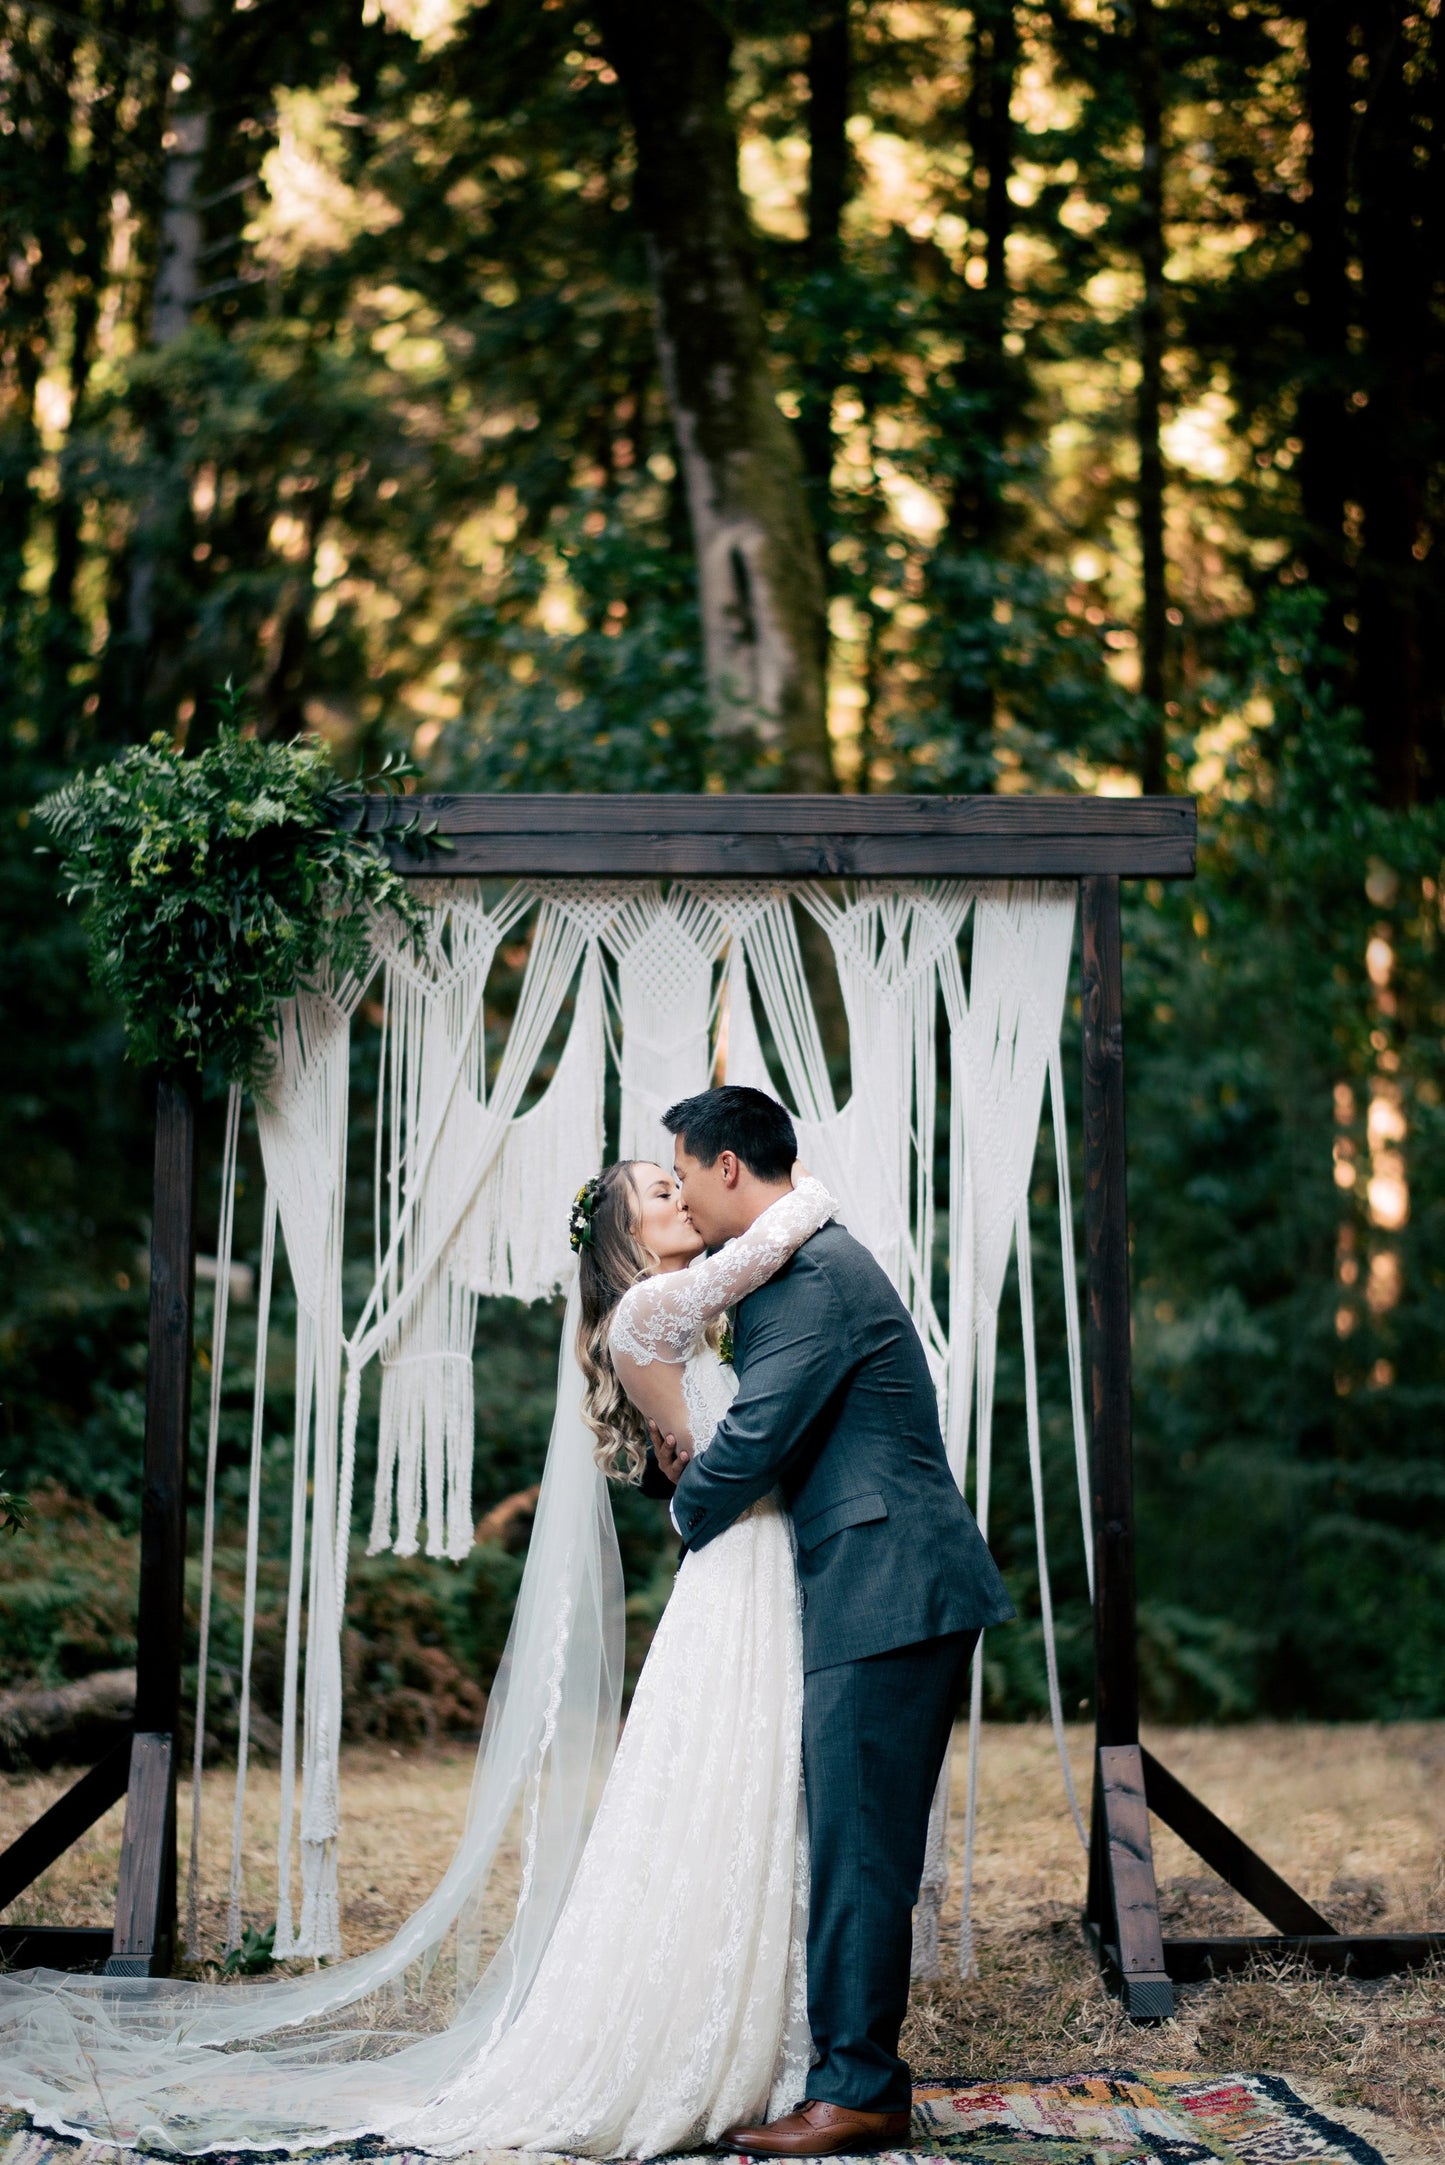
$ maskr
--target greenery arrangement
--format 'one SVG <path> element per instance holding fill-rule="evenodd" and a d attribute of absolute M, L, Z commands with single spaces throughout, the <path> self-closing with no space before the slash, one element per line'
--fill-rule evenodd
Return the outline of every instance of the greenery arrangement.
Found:
<path fill-rule="evenodd" d="M 239 699 L 229 681 L 220 696 L 222 716 L 216 740 L 196 758 L 186 758 L 161 734 L 45 797 L 37 811 L 54 838 L 69 899 L 85 899 L 93 978 L 122 1010 L 129 1053 L 139 1063 L 169 1071 L 218 1069 L 227 1081 L 264 1084 L 277 1003 L 324 969 L 343 975 L 363 960 L 367 912 L 389 908 L 410 924 L 417 916 L 404 879 L 387 860 L 383 837 L 358 831 L 362 785 L 336 775 L 326 746 L 315 737 L 267 744 L 244 732 Z M 450 847 L 414 817 L 387 830 L 411 847 Z M 413 768 L 396 756 L 385 765 L 380 780 L 393 793 Z"/>
<path fill-rule="evenodd" d="M 6 1490 L 0 1486 L 0 1530 L 13 1536 L 24 1530 L 28 1522 L 28 1500 L 23 1496 Z M 4 1469 L 0 1469 L 0 1482 L 4 1477 Z"/>

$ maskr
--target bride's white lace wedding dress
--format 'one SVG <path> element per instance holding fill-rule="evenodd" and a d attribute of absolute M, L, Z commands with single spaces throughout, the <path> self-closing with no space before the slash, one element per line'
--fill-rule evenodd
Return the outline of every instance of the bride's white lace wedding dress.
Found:
<path fill-rule="evenodd" d="M 712 2141 L 730 2126 L 791 2109 L 802 2097 L 811 2059 L 806 2010 L 807 1853 L 801 1810 L 802 1639 L 790 1525 L 775 1495 L 757 1502 L 702 1552 L 686 1554 L 637 1685 L 627 1723 L 574 1880 L 522 2010 L 441 2093 L 394 2131 L 411 2146 L 442 2152 L 494 2147 L 559 2150 L 595 2156 L 648 2156 Z M 687 1270 L 644 1279 L 618 1305 L 609 1340 L 622 1361 L 679 1363 L 695 1449 L 703 1451 L 736 1392 L 736 1379 L 703 1334 L 728 1306 L 762 1284 L 838 1207 L 811 1178 L 770 1207 L 746 1234 Z"/>
<path fill-rule="evenodd" d="M 513 1933 L 445 2031 L 417 2036 L 392 2027 L 381 1988 L 433 1952 L 485 1879 L 495 1835 L 471 1822 L 443 1883 L 386 1948 L 313 1977 L 237 1989 L 168 1979 L 72 1978 L 43 1970 L 0 1977 L 0 2093 L 50 2129 L 103 2142 L 188 2153 L 310 2149 L 365 2135 L 441 2154 L 522 2148 L 621 2158 L 698 2146 L 737 2123 L 791 2108 L 802 2096 L 810 2060 L 805 1991 L 807 1860 L 801 1808 L 801 1629 L 790 1523 L 770 1496 L 680 1567 L 570 1885 L 552 1892 L 551 1873 L 565 1869 L 593 1755 L 602 1641 L 586 1578 L 606 1561 L 596 1543 L 598 1481 L 579 1412 L 561 1405 L 528 1570 L 534 1599 L 519 1640 L 526 1689 L 494 1692 L 502 1726 L 483 1744 L 480 1819 L 522 1802 L 524 1874 Z M 811 1179 L 778 1201 L 738 1240 L 687 1270 L 644 1279 L 620 1303 L 611 1331 L 621 1371 L 662 1361 L 678 1365 L 695 1449 L 705 1449 L 737 1386 L 704 1335 L 708 1324 L 770 1276 L 836 1209 Z M 563 1358 L 564 1389 L 581 1385 L 575 1366 Z"/>

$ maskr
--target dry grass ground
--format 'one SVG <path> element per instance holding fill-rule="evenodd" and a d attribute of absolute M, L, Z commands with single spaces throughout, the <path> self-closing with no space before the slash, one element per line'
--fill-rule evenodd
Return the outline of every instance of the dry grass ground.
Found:
<path fill-rule="evenodd" d="M 915 1988 L 905 2045 L 916 2068 L 987 2076 L 1059 2074 L 1099 2066 L 1273 2071 L 1297 2078 L 1314 2101 L 1386 2114 L 1430 2153 L 1445 2159 L 1445 1968 L 1369 1985 L 1289 1967 L 1270 1968 L 1182 1990 L 1176 2020 L 1152 2030 L 1134 2029 L 1102 1990 L 1078 1931 L 1084 1860 L 1062 1793 L 1049 1734 L 1038 1727 L 997 1727 L 985 1732 L 975 1902 L 979 1976 Z M 1340 1926 L 1363 1930 L 1445 1927 L 1445 1724 L 1403 1724 L 1150 1731 L 1145 1738 L 1159 1757 Z M 1155 1855 L 1167 1931 L 1238 1933 L 1270 1929 L 1156 1822 Z M 1070 1736 L 1076 1784 L 1087 1801 L 1090 1736 L 1080 1729 Z M 962 1809 L 962 1756 L 955 1752 L 956 1848 Z"/>
<path fill-rule="evenodd" d="M 1153 2030 L 1132 2029 L 1102 1989 L 1078 1932 L 1084 1867 L 1046 1730 L 998 1725 L 985 1732 L 975 1900 L 979 1977 L 916 1987 L 905 2042 L 916 2070 L 982 2078 L 1066 2073 L 1099 2066 L 1270 2070 L 1296 2078 L 1317 2102 L 1384 2113 L 1427 2155 L 1445 2158 L 1445 1969 L 1367 1986 L 1280 1967 L 1185 1989 L 1176 2021 Z M 1361 1930 L 1445 1925 L 1445 1723 L 1152 1732 L 1148 1740 L 1161 1758 L 1339 1924 Z M 345 1924 L 351 1949 L 377 1944 L 434 1884 L 462 1825 L 472 1761 L 461 1749 L 406 1755 L 372 1747 L 349 1753 L 343 1775 Z M 112 1887 L 121 1820 L 119 1806 L 6 1919 L 104 1923 Z M 1177 1930 L 1259 1930 L 1258 1921 L 1173 1838 L 1156 1829 L 1156 1860 L 1169 1926 Z M 202 1851 L 202 1940 L 220 1945 L 233 1782 L 224 1770 L 208 1781 Z M 276 1773 L 254 1772 L 246 1881 L 251 1919 L 273 1915 Z M 68 1777 L 8 1778 L 0 1789 L 0 1845 L 28 1822 Z M 1086 1796 L 1089 1735 L 1070 1734 L 1075 1777 Z M 955 1755 L 955 1849 L 962 1831 L 962 1750 Z M 945 1932 L 951 1968 L 957 1949 L 957 1895 Z"/>

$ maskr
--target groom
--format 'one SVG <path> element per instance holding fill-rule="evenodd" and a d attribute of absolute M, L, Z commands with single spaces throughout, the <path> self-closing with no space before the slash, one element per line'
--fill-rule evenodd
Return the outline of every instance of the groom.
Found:
<path fill-rule="evenodd" d="M 803 1750 L 811 1861 L 807 1988 L 815 2061 L 801 2109 L 764 2127 L 733 2129 L 727 2146 L 755 2155 L 819 2156 L 881 2148 L 905 2141 L 910 2123 L 910 2073 L 897 2048 L 908 1999 L 912 1910 L 919 1892 L 930 1804 L 979 1631 L 1014 1614 L 994 1563 L 948 1467 L 924 1351 L 905 1307 L 872 1256 L 838 1223 L 827 1224 L 738 1308 L 733 1339 L 739 1393 L 702 1455 L 692 1460 L 668 1437 L 654 1437 L 657 1468 L 674 1485 L 672 1519 L 690 1548 L 705 1548 L 754 1500 L 779 1487 L 796 1529 L 805 1672 Z M 797 1138 L 786 1110 L 759 1090 L 725 1085 L 679 1102 L 665 1113 L 685 1209 L 709 1247 L 737 1236 L 790 1187 Z"/>

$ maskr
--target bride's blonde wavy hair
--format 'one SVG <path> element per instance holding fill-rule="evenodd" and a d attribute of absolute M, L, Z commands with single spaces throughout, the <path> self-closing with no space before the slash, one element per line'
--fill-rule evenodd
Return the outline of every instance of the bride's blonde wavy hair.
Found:
<path fill-rule="evenodd" d="M 637 1231 L 641 1207 L 632 1175 L 634 1161 L 620 1161 L 605 1167 L 596 1182 L 587 1236 L 578 1250 L 580 1314 L 576 1354 L 585 1380 L 582 1415 L 595 1436 L 594 1457 L 607 1478 L 638 1483 L 644 1467 L 648 1442 L 645 1421 L 621 1388 L 607 1347 L 611 1316 L 619 1300 L 634 1282 L 658 1267 L 659 1259 L 642 1244 Z"/>

